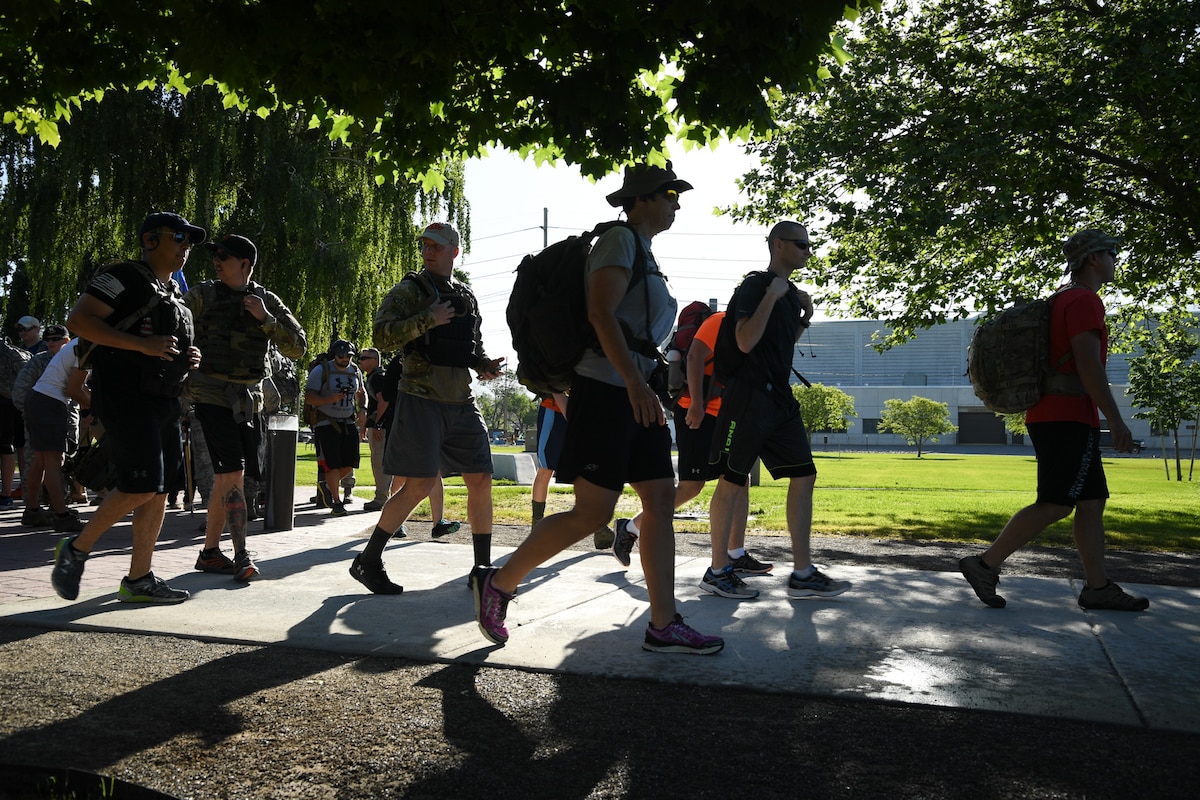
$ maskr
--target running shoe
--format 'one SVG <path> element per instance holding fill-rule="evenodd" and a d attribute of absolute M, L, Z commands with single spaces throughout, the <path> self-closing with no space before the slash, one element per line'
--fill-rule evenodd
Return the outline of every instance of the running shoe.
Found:
<path fill-rule="evenodd" d="M 184 590 L 171 589 L 162 579 L 158 578 L 151 572 L 146 577 L 131 582 L 128 577 L 122 578 L 118 594 L 118 600 L 127 603 L 165 604 L 179 604 L 190 598 L 190 593 Z"/>
<path fill-rule="evenodd" d="M 803 579 L 797 577 L 794 572 L 790 575 L 788 584 L 787 593 L 790 598 L 821 597 L 832 597 L 840 594 L 852 587 L 849 582 L 835 580 L 825 575 L 815 567 L 811 575 Z"/>
<path fill-rule="evenodd" d="M 235 563 L 217 548 L 209 550 L 202 549 L 199 554 L 194 568 L 199 571 L 218 574 L 232 575 L 236 573 Z"/>
<path fill-rule="evenodd" d="M 260 572 L 252 560 L 251 556 L 245 549 L 236 553 L 233 561 L 235 570 L 233 574 L 235 580 L 243 582 L 249 582 L 260 577 Z"/>
<path fill-rule="evenodd" d="M 53 527 L 54 521 L 54 513 L 49 509 L 44 509 L 39 506 L 27 507 L 23 510 L 21 518 L 21 524 L 27 527 L 46 528 Z"/>
<path fill-rule="evenodd" d="M 388 576 L 381 560 L 374 563 L 363 561 L 361 554 L 355 557 L 349 570 L 350 575 L 374 594 L 397 595 L 403 593 L 403 587 L 392 582 Z"/>
<path fill-rule="evenodd" d="M 731 565 L 718 572 L 714 572 L 711 567 L 707 569 L 699 585 L 701 589 L 711 594 L 737 600 L 758 598 L 759 591 L 748 587 L 744 580 L 737 576 Z"/>
<path fill-rule="evenodd" d="M 11 507 L 14 503 L 13 497 L 6 495 L 0 495 L 0 508 L 6 508 Z"/>
<path fill-rule="evenodd" d="M 1114 582 L 1110 580 L 1105 586 L 1099 589 L 1095 589 L 1085 586 L 1078 599 L 1078 605 L 1086 609 L 1095 610 L 1143 611 L 1148 608 L 1150 602 L 1147 598 L 1130 595 Z"/>
<path fill-rule="evenodd" d="M 631 563 L 631 551 L 638 538 L 637 534 L 628 530 L 628 526 L 631 520 L 627 519 L 616 519 L 614 538 L 612 546 L 613 555 L 623 566 L 629 567 Z"/>
<path fill-rule="evenodd" d="M 334 501 L 331 507 L 331 515 L 337 517 L 346 516 L 348 512 L 342 502 Z"/>
<path fill-rule="evenodd" d="M 396 539 L 400 539 L 407 538 L 408 533 L 406 525 L 402 524 L 399 529 L 394 532 L 391 538 Z"/>
<path fill-rule="evenodd" d="M 684 623 L 681 615 L 676 614 L 674 620 L 664 628 L 658 629 L 648 624 L 642 648 L 648 651 L 670 653 L 680 653 L 702 655 L 714 654 L 723 649 L 724 643 L 723 638 L 704 635 Z"/>
<path fill-rule="evenodd" d="M 1006 599 L 995 592 L 1000 579 L 1000 570 L 996 568 L 990 568 L 983 562 L 980 556 L 968 556 L 959 561 L 960 570 L 980 600 L 989 607 L 996 608 L 1003 608 L 1006 604 Z"/>
<path fill-rule="evenodd" d="M 369 512 L 376 512 L 381 511 L 383 507 L 383 503 L 372 499 L 364 504 L 363 510 Z"/>
<path fill-rule="evenodd" d="M 747 551 L 732 561 L 733 568 L 736 573 L 750 575 L 760 575 L 769 573 L 773 570 L 774 564 L 761 562 L 755 558 Z"/>
<path fill-rule="evenodd" d="M 472 570 L 469 583 L 474 596 L 476 617 L 479 628 L 484 637 L 495 644 L 504 645 L 509 637 L 505 622 L 508 604 L 513 597 L 492 586 L 492 576 L 497 569 L 493 567 L 477 566 Z"/>
<path fill-rule="evenodd" d="M 442 519 L 432 527 L 432 537 L 437 538 L 455 533 L 461 528 L 461 522 L 457 521 L 449 521 Z"/>
<path fill-rule="evenodd" d="M 62 538 L 55 547 L 55 561 L 51 576 L 51 581 L 56 593 L 62 598 L 68 600 L 74 600 L 78 598 L 80 581 L 88 555 L 74 549 L 71 545 L 76 540 L 77 536 Z"/>
<path fill-rule="evenodd" d="M 78 515 L 69 511 L 62 515 L 53 514 L 52 524 L 54 532 L 75 533 L 82 531 L 84 526 L 83 521 L 79 519 Z"/>

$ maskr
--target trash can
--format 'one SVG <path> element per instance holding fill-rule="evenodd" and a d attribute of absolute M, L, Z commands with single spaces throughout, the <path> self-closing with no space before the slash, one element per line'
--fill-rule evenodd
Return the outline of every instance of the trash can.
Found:
<path fill-rule="evenodd" d="M 266 472 L 267 497 L 264 530 L 292 530 L 294 526 L 295 473 L 299 420 L 296 415 L 270 415 L 268 418 Z"/>

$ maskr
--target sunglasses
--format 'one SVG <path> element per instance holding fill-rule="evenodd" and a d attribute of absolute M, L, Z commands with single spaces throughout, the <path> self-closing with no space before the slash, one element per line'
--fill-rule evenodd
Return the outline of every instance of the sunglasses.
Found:
<path fill-rule="evenodd" d="M 674 189 L 667 189 L 662 192 L 668 200 L 673 203 L 677 202 L 679 197 L 679 192 Z"/>
<path fill-rule="evenodd" d="M 38 330 L 38 328 L 34 327 L 24 327 L 19 325 L 15 327 L 16 331 L 20 333 Z"/>
<path fill-rule="evenodd" d="M 229 252 L 224 250 L 214 252 L 213 259 L 223 262 L 230 259 L 242 260 L 240 258 Z"/>
<path fill-rule="evenodd" d="M 793 239 L 781 238 L 781 241 L 789 242 L 795 244 L 799 250 L 811 250 L 811 243 L 809 240 L 799 239 Z"/>
<path fill-rule="evenodd" d="M 183 231 L 160 230 L 155 232 L 158 235 L 164 235 L 169 237 L 177 244 L 181 244 L 185 242 L 190 242 L 190 234 Z"/>

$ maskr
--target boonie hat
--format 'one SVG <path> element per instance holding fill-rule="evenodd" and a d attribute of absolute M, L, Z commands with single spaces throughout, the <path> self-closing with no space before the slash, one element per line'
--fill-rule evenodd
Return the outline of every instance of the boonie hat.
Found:
<path fill-rule="evenodd" d="M 329 350 L 330 355 L 335 357 L 342 356 L 351 356 L 355 355 L 355 348 L 353 344 L 346 340 L 339 339 L 332 344 Z"/>
<path fill-rule="evenodd" d="M 248 238 L 234 234 L 227 234 L 216 241 L 208 243 L 204 246 L 214 253 L 224 251 L 228 252 L 238 258 L 249 260 L 251 268 L 256 265 L 257 255 L 257 248 Z"/>
<path fill-rule="evenodd" d="M 458 233 L 453 227 L 446 223 L 439 222 L 435 222 L 428 225 L 420 235 L 418 239 L 429 239 L 439 244 L 452 247 L 457 249 L 460 245 L 460 238 Z"/>
<path fill-rule="evenodd" d="M 40 328 L 42 324 L 39 320 L 29 315 L 21 317 L 17 322 L 17 326 L 26 329 Z"/>
<path fill-rule="evenodd" d="M 65 326 L 57 324 L 52 324 L 45 327 L 42 337 L 42 341 L 55 341 L 69 338 L 69 334 Z"/>
<path fill-rule="evenodd" d="M 664 167 L 640 164 L 625 167 L 623 184 L 621 188 L 605 197 L 612 207 L 620 207 L 623 200 L 651 194 L 668 189 L 673 189 L 680 193 L 694 188 L 691 184 L 678 178 L 672 167 L 672 163 L 669 159 Z"/>
<path fill-rule="evenodd" d="M 205 241 L 207 235 L 204 229 L 191 224 L 178 213 L 157 211 L 147 216 L 139 228 L 138 235 L 139 242 L 144 233 L 155 229 L 164 227 L 174 231 L 188 232 L 190 241 L 194 244 L 199 244 Z"/>
<path fill-rule="evenodd" d="M 1063 246 L 1063 250 L 1068 264 L 1074 265 L 1082 261 L 1090 253 L 1117 248 L 1123 243 L 1121 239 L 1112 236 L 1098 229 L 1084 229 L 1071 236 Z"/>

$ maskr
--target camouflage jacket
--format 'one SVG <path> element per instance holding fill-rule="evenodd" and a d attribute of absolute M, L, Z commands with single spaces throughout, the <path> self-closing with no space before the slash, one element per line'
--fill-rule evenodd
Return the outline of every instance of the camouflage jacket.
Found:
<path fill-rule="evenodd" d="M 285 355 L 293 359 L 302 357 L 307 351 L 306 334 L 292 313 L 277 296 L 252 281 L 244 291 L 232 290 L 219 281 L 211 280 L 192 287 L 183 300 L 193 314 L 196 330 L 196 343 L 203 354 L 199 372 L 203 377 L 192 382 L 191 395 L 195 402 L 224 404 L 222 382 L 256 387 L 264 377 L 270 374 L 269 348 L 272 343 Z M 247 294 L 254 294 L 261 298 L 270 317 L 262 324 L 243 308 L 243 302 Z"/>
<path fill-rule="evenodd" d="M 423 270 L 418 274 L 407 276 L 388 292 L 376 317 L 373 330 L 375 346 L 383 350 L 405 350 L 404 367 L 397 391 L 445 403 L 464 404 L 473 402 L 471 369 L 482 371 L 491 365 L 483 349 L 478 304 L 469 287 L 459 281 L 444 279 Z M 419 340 L 434 334 L 436 328 L 450 326 L 435 326 L 431 306 L 443 296 L 455 305 L 456 315 L 473 316 L 473 328 L 468 334 L 472 341 L 468 366 L 449 366 L 433 363 L 423 352 Z"/>

